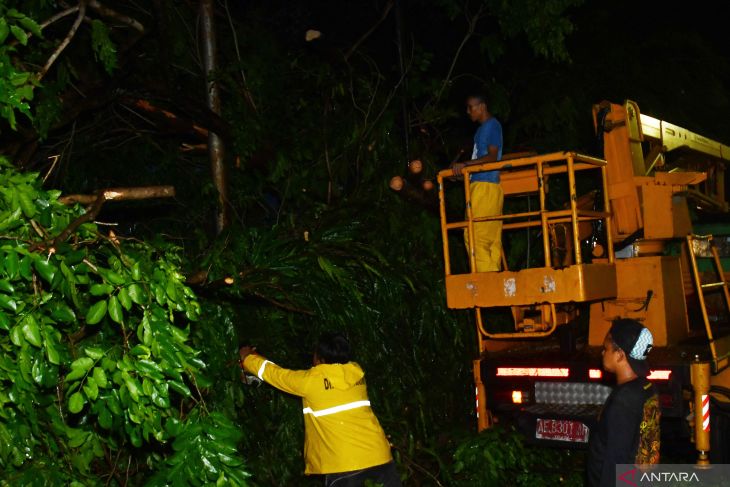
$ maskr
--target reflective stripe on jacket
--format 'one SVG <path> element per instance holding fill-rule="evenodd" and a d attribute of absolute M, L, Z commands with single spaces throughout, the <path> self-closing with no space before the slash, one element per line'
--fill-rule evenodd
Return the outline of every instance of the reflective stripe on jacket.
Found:
<path fill-rule="evenodd" d="M 246 357 L 243 364 L 246 371 L 256 374 L 260 379 L 285 392 L 302 397 L 305 428 L 304 458 L 306 474 L 323 474 L 353 471 L 384 464 L 392 460 L 390 446 L 380 425 L 370 406 L 363 371 L 357 363 L 337 364 L 321 364 L 306 370 L 290 370 L 282 368 L 258 355 L 252 354 Z"/>

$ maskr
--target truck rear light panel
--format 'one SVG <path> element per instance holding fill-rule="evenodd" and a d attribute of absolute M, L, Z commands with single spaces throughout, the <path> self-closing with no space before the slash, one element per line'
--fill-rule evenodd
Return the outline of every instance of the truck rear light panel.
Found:
<path fill-rule="evenodd" d="M 545 367 L 498 367 L 496 373 L 497 377 L 538 377 L 561 378 L 568 378 L 570 374 L 569 368 Z"/>
<path fill-rule="evenodd" d="M 666 381 L 670 379 L 672 371 L 670 370 L 651 370 L 649 375 L 647 378 L 648 380 L 657 381 Z"/>

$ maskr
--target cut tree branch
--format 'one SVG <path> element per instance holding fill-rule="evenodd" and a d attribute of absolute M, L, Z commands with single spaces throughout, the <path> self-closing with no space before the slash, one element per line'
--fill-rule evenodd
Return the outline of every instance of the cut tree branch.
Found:
<path fill-rule="evenodd" d="M 156 198 L 165 198 L 174 197 L 175 191 L 173 186 L 150 186 L 148 187 L 112 188 L 101 190 L 92 195 L 70 195 L 60 198 L 59 201 L 64 204 L 72 204 L 76 203 L 89 204 L 87 211 L 72 222 L 56 237 L 36 244 L 30 247 L 30 251 L 52 248 L 63 242 L 82 224 L 94 220 L 104 205 L 108 201 L 137 200 Z"/>
<path fill-rule="evenodd" d="M 86 204 L 86 205 L 95 203 L 100 198 L 104 201 L 139 200 L 157 198 L 167 198 L 175 196 L 175 190 L 173 186 L 148 186 L 143 187 L 108 188 L 97 192 L 93 194 L 78 194 L 68 195 L 58 198 L 60 202 L 67 205 L 77 203 Z"/>

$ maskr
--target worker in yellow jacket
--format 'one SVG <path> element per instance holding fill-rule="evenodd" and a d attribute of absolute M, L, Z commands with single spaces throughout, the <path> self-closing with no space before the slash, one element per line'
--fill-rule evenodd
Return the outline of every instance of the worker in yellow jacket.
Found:
<path fill-rule="evenodd" d="M 302 397 L 305 428 L 304 454 L 305 462 L 305 474 L 324 474 L 326 487 L 360 487 L 368 480 L 382 484 L 386 487 L 399 487 L 401 483 L 393 462 L 389 443 L 380 424 L 370 406 L 363 370 L 357 363 L 350 361 L 350 344 L 342 333 L 325 333 L 320 338 L 314 354 L 313 367 L 307 370 L 289 370 L 278 366 L 256 353 L 255 347 L 243 346 L 239 352 L 242 366 L 247 372 L 257 375 L 260 379 L 285 392 Z"/>

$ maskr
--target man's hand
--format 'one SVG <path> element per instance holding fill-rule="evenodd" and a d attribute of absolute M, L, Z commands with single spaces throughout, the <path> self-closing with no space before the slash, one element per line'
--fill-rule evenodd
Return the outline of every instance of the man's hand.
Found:
<path fill-rule="evenodd" d="M 453 171 L 453 176 L 456 177 L 462 176 L 462 169 L 467 165 L 464 163 L 454 163 L 451 165 L 452 173 Z"/>
<path fill-rule="evenodd" d="M 251 354 L 256 353 L 256 347 L 245 345 L 247 346 L 243 346 L 239 349 L 240 363 L 243 367 L 243 363 L 246 357 Z"/>

